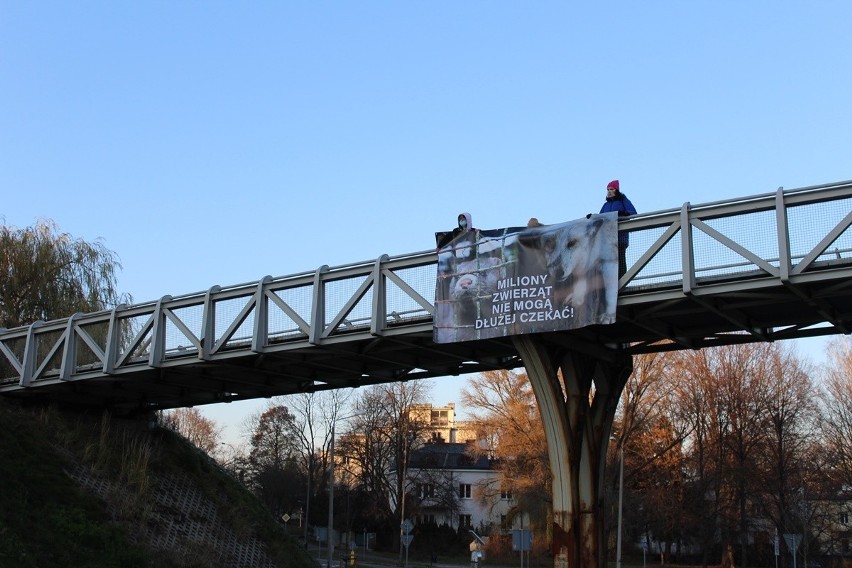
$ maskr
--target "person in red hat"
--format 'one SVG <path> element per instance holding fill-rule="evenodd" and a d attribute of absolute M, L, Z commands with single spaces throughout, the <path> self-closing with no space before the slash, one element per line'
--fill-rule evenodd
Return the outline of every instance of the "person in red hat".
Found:
<path fill-rule="evenodd" d="M 613 212 L 617 212 L 619 218 L 637 214 L 635 207 L 625 194 L 620 192 L 619 181 L 618 179 L 608 182 L 606 189 L 606 200 L 599 213 Z M 619 260 L 619 278 L 626 272 L 626 249 L 629 244 L 629 234 L 625 231 L 618 231 L 618 238 Z"/>

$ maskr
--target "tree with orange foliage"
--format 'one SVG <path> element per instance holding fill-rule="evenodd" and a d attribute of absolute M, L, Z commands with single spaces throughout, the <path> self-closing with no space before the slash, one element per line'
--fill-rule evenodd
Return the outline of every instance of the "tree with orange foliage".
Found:
<path fill-rule="evenodd" d="M 462 403 L 471 415 L 470 425 L 476 430 L 482 445 L 475 450 L 496 459 L 503 479 L 488 483 L 479 488 L 480 497 L 483 503 L 494 502 L 503 490 L 510 489 L 513 496 L 513 505 L 507 516 L 510 522 L 516 515 L 527 515 L 535 532 L 549 535 L 551 526 L 550 520 L 552 503 L 551 486 L 552 482 L 545 435 L 531 385 L 526 374 L 507 370 L 498 370 L 481 373 L 471 378 L 461 394 Z"/>
<path fill-rule="evenodd" d="M 206 417 L 196 408 L 179 408 L 162 413 L 162 422 L 164 426 L 180 434 L 194 445 L 211 456 L 215 454 L 220 441 L 222 428 L 218 426 L 214 420 Z"/>

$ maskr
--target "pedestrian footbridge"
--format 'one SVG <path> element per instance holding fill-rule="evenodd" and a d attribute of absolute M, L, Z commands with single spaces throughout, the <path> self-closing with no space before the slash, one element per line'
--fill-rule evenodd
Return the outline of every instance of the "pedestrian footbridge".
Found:
<path fill-rule="evenodd" d="M 0 331 L 0 396 L 62 401 L 130 411 L 168 408 L 517 367 L 525 364 L 512 337 L 443 345 L 433 342 L 432 318 L 435 301 L 436 252 L 431 250 L 276 277 L 265 276 L 257 281 L 131 305 Z M 770 193 L 638 215 L 620 223 L 620 229 L 631 232 L 627 271 L 620 280 L 616 323 L 550 334 L 542 340 L 559 345 L 573 345 L 590 352 L 624 344 L 629 354 L 841 333 L 852 330 L 852 181 Z"/>

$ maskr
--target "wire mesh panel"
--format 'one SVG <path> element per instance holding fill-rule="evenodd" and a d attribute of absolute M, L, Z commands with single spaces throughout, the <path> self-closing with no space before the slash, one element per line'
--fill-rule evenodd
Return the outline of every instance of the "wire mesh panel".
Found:
<path fill-rule="evenodd" d="M 704 224 L 763 260 L 767 260 L 772 266 L 779 267 L 779 253 L 777 233 L 774 229 L 775 221 L 775 210 L 752 212 L 704 220 Z M 694 227 L 692 231 L 693 241 L 695 277 L 697 281 L 741 276 L 763 272 L 761 267 L 711 234 Z"/>
<path fill-rule="evenodd" d="M 103 369 L 103 357 L 107 350 L 107 344 L 109 328 L 109 322 L 104 320 L 88 323 L 81 323 L 79 326 L 81 334 L 85 334 L 89 339 L 97 345 L 99 352 L 97 352 L 84 341 L 77 341 L 76 344 L 74 372 L 86 372 Z"/>
<path fill-rule="evenodd" d="M 65 331 L 61 330 L 50 330 L 33 336 L 35 349 L 34 356 L 34 370 L 41 370 L 35 380 L 58 377 L 62 362 L 62 350 L 59 341 Z"/>
<path fill-rule="evenodd" d="M 118 336 L 116 349 L 117 361 L 121 361 L 123 365 L 149 362 L 153 338 L 151 323 L 151 313 L 142 313 L 117 318 L 117 332 Z"/>
<path fill-rule="evenodd" d="M 2 346 L 2 353 L 0 353 L 0 385 L 16 383 L 20 381 L 20 372 L 12 362 L 13 360 L 18 364 L 22 364 L 26 342 L 26 338 L 23 336 L 19 337 L 11 337 L 4 339 Z"/>
<path fill-rule="evenodd" d="M 386 322 L 392 325 L 411 320 L 431 317 L 430 311 L 420 303 L 391 279 L 387 277 L 385 281 L 386 291 L 387 313 Z M 425 300 L 432 307 L 435 303 L 435 291 L 436 269 L 434 264 L 394 270 L 393 273 Z"/>
<path fill-rule="evenodd" d="M 372 314 L 373 287 L 371 287 L 364 292 L 362 297 L 356 301 L 355 305 L 351 306 L 347 313 L 341 314 L 344 308 L 355 296 L 361 287 L 367 280 L 369 276 L 356 276 L 325 283 L 325 311 L 324 328 L 330 325 L 339 315 L 344 316 L 337 329 L 341 331 L 352 330 L 356 328 L 366 328 L 370 326 Z"/>
<path fill-rule="evenodd" d="M 251 344 L 254 326 L 254 311 L 250 311 L 241 322 L 237 323 L 240 315 L 254 298 L 254 291 L 252 293 L 215 302 L 214 335 L 213 340 L 214 344 L 219 346 L 218 350 L 246 347 Z M 231 333 L 227 332 L 232 329 Z"/>
<path fill-rule="evenodd" d="M 825 202 L 811 203 L 789 207 L 787 211 L 788 227 L 790 242 L 790 254 L 795 265 L 809 254 L 824 237 L 829 234 L 843 222 L 852 211 L 852 197 Z M 848 226 L 827 247 L 815 260 L 815 264 L 829 265 L 841 261 L 852 259 L 852 230 Z"/>
<path fill-rule="evenodd" d="M 680 286 L 682 279 L 681 245 L 679 231 L 639 270 L 627 285 L 628 290 L 634 291 L 675 286 Z M 626 251 L 627 269 L 632 268 L 646 252 L 650 250 L 668 230 L 670 226 L 663 226 L 632 231 L 628 231 L 630 235 L 630 244 Z"/>
<path fill-rule="evenodd" d="M 182 329 L 169 317 L 165 317 L 165 341 L 164 350 L 165 356 L 184 356 L 197 353 L 198 349 L 196 344 L 202 336 L 203 303 L 193 305 L 170 310 L 173 316 L 187 328 L 189 335 Z"/>
<path fill-rule="evenodd" d="M 280 341 L 307 336 L 307 330 L 303 330 L 300 325 L 310 325 L 311 319 L 313 285 L 304 285 L 274 291 L 273 294 L 302 321 L 298 322 L 283 308 L 274 301 L 268 301 L 268 336 L 270 341 Z"/>

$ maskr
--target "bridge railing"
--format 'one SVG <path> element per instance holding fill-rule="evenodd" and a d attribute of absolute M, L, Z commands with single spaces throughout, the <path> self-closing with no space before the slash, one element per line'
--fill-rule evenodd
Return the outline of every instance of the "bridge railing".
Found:
<path fill-rule="evenodd" d="M 206 360 L 226 358 L 247 350 L 260 353 L 268 349 L 291 349 L 352 339 L 353 334 L 382 335 L 411 332 L 417 325 L 431 329 L 437 256 L 432 250 L 393 258 L 383 256 L 373 262 L 334 267 L 323 266 L 313 272 L 278 278 L 265 277 L 256 282 L 228 287 L 215 286 L 205 292 L 176 297 L 166 296 L 157 301 L 118 307 L 110 311 L 75 315 L 62 320 L 35 323 L 25 328 L 0 331 L 0 385 L 11 382 L 27 386 L 39 380 L 68 380 L 73 377 L 128 372 L 139 366 L 161 367 L 186 359 Z"/>
<path fill-rule="evenodd" d="M 642 215 L 623 222 L 620 227 L 630 233 L 631 243 L 627 250 L 628 271 L 620 281 L 621 294 L 653 289 L 674 288 L 687 292 L 723 282 L 765 278 L 785 280 L 840 264 L 847 264 L 852 256 L 852 232 L 849 228 L 852 217 L 852 181 L 787 191 L 779 190 L 773 193 L 693 206 L 686 202 L 680 209 Z"/>
<path fill-rule="evenodd" d="M 203 292 L 133 305 L 0 331 L 0 389 L 132 372 L 141 367 L 165 367 L 280 350 L 299 349 L 371 337 L 431 331 L 435 299 L 436 253 L 430 250 L 397 257 L 380 256 L 377 260 L 336 267 L 323 266 L 314 271 L 227 287 L 215 286 Z M 620 280 L 619 303 L 636 303 L 661 292 L 680 296 L 763 282 L 773 285 L 822 276 L 828 268 L 852 264 L 852 181 L 742 198 L 639 215 L 620 223 L 620 229 L 629 232 L 628 270 Z"/>

